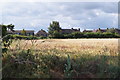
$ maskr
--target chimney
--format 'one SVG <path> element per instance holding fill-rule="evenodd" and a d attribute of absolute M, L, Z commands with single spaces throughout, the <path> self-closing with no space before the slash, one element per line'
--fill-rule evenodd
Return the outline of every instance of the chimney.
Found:
<path fill-rule="evenodd" d="M 102 30 L 100 28 L 97 30 Z"/>
<path fill-rule="evenodd" d="M 71 28 L 72 30 L 74 29 L 72 28 Z"/>
<path fill-rule="evenodd" d="M 77 29 L 80 31 L 80 28 Z"/>

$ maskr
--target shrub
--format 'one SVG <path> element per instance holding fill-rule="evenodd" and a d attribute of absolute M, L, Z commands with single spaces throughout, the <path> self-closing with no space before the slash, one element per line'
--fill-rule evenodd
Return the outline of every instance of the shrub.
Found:
<path fill-rule="evenodd" d="M 13 39 L 26 39 L 27 40 L 38 39 L 38 37 L 34 36 L 30 36 L 18 35 L 12 35 Z"/>

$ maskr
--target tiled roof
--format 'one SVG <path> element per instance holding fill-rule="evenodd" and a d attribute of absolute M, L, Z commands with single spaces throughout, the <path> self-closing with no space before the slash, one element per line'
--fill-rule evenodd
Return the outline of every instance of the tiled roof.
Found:
<path fill-rule="evenodd" d="M 15 30 L 13 31 L 6 31 L 9 33 L 20 33 L 24 30 Z M 25 29 L 26 33 L 33 32 L 34 34 L 34 30 L 26 30 Z"/>
<path fill-rule="evenodd" d="M 47 32 L 44 30 L 40 30 L 35 34 L 44 33 L 46 34 Z"/>

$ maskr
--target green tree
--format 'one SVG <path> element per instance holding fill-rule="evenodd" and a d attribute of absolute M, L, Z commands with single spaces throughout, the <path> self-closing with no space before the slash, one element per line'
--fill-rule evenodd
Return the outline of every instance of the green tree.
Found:
<path fill-rule="evenodd" d="M 26 31 L 23 29 L 21 32 L 22 35 L 26 35 Z"/>
<path fill-rule="evenodd" d="M 6 34 L 7 36 L 7 30 L 11 31 L 15 31 L 12 29 L 14 29 L 14 25 L 11 24 L 7 25 L 1 24 L 0 27 L 1 30 L 2 28 L 2 36 L 3 38 Z"/>
<path fill-rule="evenodd" d="M 61 26 L 60 28 L 59 22 L 55 21 L 54 20 L 51 24 L 50 22 L 50 26 L 48 28 L 48 32 L 51 37 L 55 37 L 55 35 L 59 35 L 59 34 L 61 30 Z"/>
<path fill-rule="evenodd" d="M 8 48 L 12 42 L 12 41 L 11 37 L 12 39 L 11 35 L 7 35 L 7 30 L 11 31 L 15 31 L 12 29 L 14 29 L 14 25 L 10 24 L 11 25 L 7 25 L 1 24 L 0 27 L 1 30 L 2 28 L 1 32 L 2 30 L 2 35 L 0 35 L 2 38 L 2 44 L 4 47 L 3 49 L 2 47 L 2 52 L 6 52 Z"/>
<path fill-rule="evenodd" d="M 6 35 L 7 33 L 7 26 L 5 25 L 0 25 L 0 29 L 2 29 L 2 37 Z"/>
<path fill-rule="evenodd" d="M 71 33 L 72 37 L 75 38 L 80 38 L 84 37 L 83 33 L 79 32 L 75 32 Z"/>
<path fill-rule="evenodd" d="M 8 25 L 7 26 L 8 30 L 13 31 L 14 31 L 13 28 L 14 30 L 14 25 L 10 24 Z"/>

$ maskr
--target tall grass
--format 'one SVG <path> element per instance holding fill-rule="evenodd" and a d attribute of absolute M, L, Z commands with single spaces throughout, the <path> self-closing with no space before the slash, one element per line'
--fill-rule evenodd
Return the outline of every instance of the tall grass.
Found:
<path fill-rule="evenodd" d="M 51 39 L 47 39 L 43 40 L 14 40 L 12 45 L 9 47 L 11 47 L 7 52 L 2 54 L 3 69 L 2 70 L 3 74 L 3 78 L 62 78 L 60 79 L 65 78 L 115 78 L 113 79 L 120 77 L 118 73 L 118 70 L 120 70 L 120 68 L 118 64 L 119 60 L 118 59 L 118 55 L 117 48 L 116 44 L 117 44 L 116 40 L 108 40 L 107 42 L 103 41 L 98 41 L 94 40 L 90 41 L 84 40 L 65 40 L 59 39 L 61 40 Z"/>

